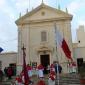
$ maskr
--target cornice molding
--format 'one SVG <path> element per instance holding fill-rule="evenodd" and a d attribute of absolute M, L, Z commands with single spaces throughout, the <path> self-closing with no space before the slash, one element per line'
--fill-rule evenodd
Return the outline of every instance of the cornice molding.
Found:
<path fill-rule="evenodd" d="M 21 25 L 32 24 L 38 23 L 49 22 L 60 21 L 64 21 L 68 20 L 71 21 L 73 19 L 68 17 L 64 17 L 60 18 L 61 17 L 57 18 L 47 19 L 36 20 L 33 20 L 21 21 L 18 23 L 17 24 L 17 25 Z"/>
<path fill-rule="evenodd" d="M 67 19 L 72 20 L 73 15 L 72 17 L 72 15 L 65 12 L 61 10 L 56 9 L 44 4 L 41 4 L 41 5 L 37 7 L 33 10 L 30 12 L 29 12 L 23 16 L 21 17 L 17 20 L 15 22 L 17 25 L 22 23 L 26 23 L 28 22 L 24 22 L 26 18 L 30 18 L 30 16 L 31 16 L 43 8 L 48 9 L 53 11 L 57 14 L 58 12 L 58 14 L 62 14 L 63 16 L 64 17 L 60 17 L 58 18 L 57 16 L 57 21 L 59 19 L 63 20 L 64 18 Z M 36 20 L 36 22 L 41 22 L 41 20 Z M 35 22 L 35 20 L 31 21 L 27 21 L 30 22 Z M 49 20 L 44 20 L 47 21 Z M 55 18 L 56 18 L 56 17 L 55 16 Z"/>

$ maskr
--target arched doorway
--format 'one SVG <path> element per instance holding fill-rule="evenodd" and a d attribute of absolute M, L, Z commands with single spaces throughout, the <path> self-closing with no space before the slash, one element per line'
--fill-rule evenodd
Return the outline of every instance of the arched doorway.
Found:
<path fill-rule="evenodd" d="M 44 55 L 40 55 L 40 61 L 41 63 L 44 67 L 44 74 L 47 74 L 47 66 L 50 65 L 50 58 L 49 54 L 42 54 Z"/>

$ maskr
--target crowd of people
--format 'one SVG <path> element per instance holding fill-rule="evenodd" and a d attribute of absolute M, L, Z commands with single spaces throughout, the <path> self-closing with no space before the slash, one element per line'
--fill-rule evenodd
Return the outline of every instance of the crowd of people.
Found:
<path fill-rule="evenodd" d="M 29 64 L 26 66 L 29 79 L 29 83 L 32 84 L 34 83 L 33 79 L 32 79 L 34 74 L 35 76 L 36 74 L 37 78 L 39 78 L 40 81 L 39 81 L 37 85 L 45 85 L 43 84 L 39 84 L 44 82 L 41 81 L 43 80 L 45 75 L 44 74 L 44 69 L 48 71 L 46 72 L 48 75 L 48 85 L 55 85 L 55 81 L 57 74 L 61 74 L 62 72 L 62 67 L 59 63 L 58 61 L 54 61 L 51 65 L 47 65 L 47 67 L 45 67 L 41 64 L 40 63 L 37 67 L 33 67 L 30 65 Z M 14 77 L 15 75 L 15 69 L 13 67 L 9 66 L 10 67 L 5 67 L 4 69 L 4 73 L 0 68 L 0 81 L 2 81 L 3 77 L 4 74 L 8 79 L 11 79 L 13 75 Z M 22 69 L 22 72 L 18 75 L 16 76 L 15 81 L 16 85 L 24 85 L 24 73 Z M 73 64 L 74 67 L 71 69 L 69 69 L 70 74 L 72 72 L 76 72 L 75 69 L 75 63 L 69 64 L 71 63 L 67 64 L 70 65 L 67 67 L 71 68 Z M 36 72 L 33 72 L 34 71 Z"/>
<path fill-rule="evenodd" d="M 16 69 L 10 66 L 9 67 L 5 67 L 4 69 L 4 73 L 7 78 L 8 76 L 8 79 L 11 79 L 13 75 L 14 77 L 16 74 Z"/>
<path fill-rule="evenodd" d="M 56 61 L 54 62 L 50 65 L 47 66 L 47 71 L 49 72 L 47 72 L 49 76 L 47 77 L 49 77 L 48 80 L 48 85 L 55 85 L 56 74 L 58 73 L 61 74 L 62 70 L 62 68 L 60 64 Z M 40 81 L 36 84 L 38 85 L 43 85 L 46 83 L 43 82 L 44 76 L 44 72 L 43 74 L 44 70 L 44 66 L 41 64 L 39 64 L 36 68 L 32 68 L 29 64 L 27 66 L 27 70 L 29 78 L 29 83 L 33 84 L 32 78 L 33 74 L 32 71 L 33 69 L 37 70 L 37 74 L 36 75 L 39 79 Z M 22 71 L 20 74 L 20 75 L 17 76 L 15 81 L 16 83 L 16 85 L 23 85 L 24 83 L 24 75 Z M 43 84 L 41 84 L 41 83 L 42 83 Z"/>
<path fill-rule="evenodd" d="M 4 70 L 1 70 L 0 68 L 0 82 L 1 82 L 5 79 L 3 78 L 8 79 L 10 79 L 8 80 L 12 79 L 12 76 L 16 76 L 16 68 L 9 66 L 7 67 L 5 67 Z"/>

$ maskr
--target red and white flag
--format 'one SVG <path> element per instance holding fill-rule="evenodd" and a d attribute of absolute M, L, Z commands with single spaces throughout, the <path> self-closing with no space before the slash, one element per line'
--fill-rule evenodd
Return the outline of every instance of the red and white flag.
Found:
<path fill-rule="evenodd" d="M 71 52 L 66 41 L 63 36 L 61 32 L 60 34 L 60 32 L 55 26 L 56 39 L 56 45 L 62 48 L 62 49 L 64 53 L 68 59 L 72 60 L 71 53 Z"/>

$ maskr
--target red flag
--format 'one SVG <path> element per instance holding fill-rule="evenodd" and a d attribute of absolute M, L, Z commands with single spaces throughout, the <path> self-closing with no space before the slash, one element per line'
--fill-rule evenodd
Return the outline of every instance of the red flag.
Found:
<path fill-rule="evenodd" d="M 25 58 L 26 57 L 24 45 L 22 49 L 23 51 L 23 67 L 24 79 L 24 85 L 28 85 L 29 83 L 29 79 L 27 70 Z"/>
<path fill-rule="evenodd" d="M 72 60 L 71 53 L 71 52 L 65 40 L 63 38 L 62 44 L 62 48 L 67 58 Z"/>
<path fill-rule="evenodd" d="M 56 38 L 56 42 L 58 47 L 59 45 L 62 49 L 67 58 L 71 60 L 72 62 L 71 52 L 67 43 L 63 37 L 62 33 L 58 32 L 60 31 L 55 28 Z"/>

